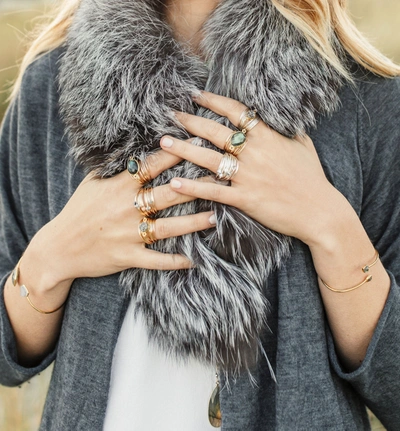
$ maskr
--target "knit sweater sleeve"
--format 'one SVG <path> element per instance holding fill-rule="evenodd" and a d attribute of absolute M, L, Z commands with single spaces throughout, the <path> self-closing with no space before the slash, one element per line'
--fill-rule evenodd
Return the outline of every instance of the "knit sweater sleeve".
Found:
<path fill-rule="evenodd" d="M 400 79 L 385 79 L 374 77 L 360 83 L 360 89 L 358 107 L 358 129 L 359 149 L 363 173 L 363 203 L 360 218 L 372 242 L 380 253 L 381 259 L 390 276 L 391 284 L 390 293 L 361 367 L 348 374 L 341 366 L 336 354 L 332 337 L 329 337 L 330 359 L 336 373 L 354 387 L 366 404 L 375 414 L 389 431 L 399 430 L 400 418 L 399 400 L 400 394 L 400 223 Z"/>
<path fill-rule="evenodd" d="M 19 385 L 47 367 L 55 359 L 56 349 L 33 368 L 22 367 L 18 362 L 15 338 L 5 307 L 3 294 L 6 281 L 32 237 L 49 218 L 48 206 L 46 206 L 46 164 L 44 155 L 49 133 L 46 124 L 51 116 L 49 110 L 53 109 L 51 101 L 54 91 L 53 75 L 49 69 L 49 65 L 53 64 L 52 58 L 47 55 L 32 64 L 25 73 L 19 95 L 12 102 L 3 121 L 0 134 L 0 384 L 8 386 Z M 28 172 L 26 166 L 31 164 L 32 159 L 34 164 Z M 40 190 L 39 200 L 33 190 Z"/>

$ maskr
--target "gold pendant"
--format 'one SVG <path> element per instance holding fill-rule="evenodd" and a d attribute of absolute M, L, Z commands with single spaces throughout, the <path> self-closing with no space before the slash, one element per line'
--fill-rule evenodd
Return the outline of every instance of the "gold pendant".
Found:
<path fill-rule="evenodd" d="M 210 424 L 214 427 L 217 428 L 221 427 L 222 421 L 222 416 L 220 406 L 220 384 L 218 378 L 218 373 L 217 375 L 217 379 L 216 386 L 210 398 L 209 405 L 208 415 Z"/>

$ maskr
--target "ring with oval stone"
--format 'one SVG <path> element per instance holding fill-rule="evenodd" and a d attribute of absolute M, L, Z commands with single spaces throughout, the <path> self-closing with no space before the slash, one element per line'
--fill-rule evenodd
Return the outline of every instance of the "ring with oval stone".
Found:
<path fill-rule="evenodd" d="M 237 173 L 239 168 L 239 161 L 235 156 L 228 152 L 226 152 L 223 156 L 220 163 L 216 173 L 216 179 L 223 181 L 228 181 L 232 179 Z"/>
<path fill-rule="evenodd" d="M 142 215 L 146 217 L 150 217 L 156 215 L 158 211 L 155 205 L 154 193 L 153 188 L 149 187 L 150 188 L 141 188 L 137 193 L 134 200 L 134 206 Z"/>
<path fill-rule="evenodd" d="M 259 116 L 257 114 L 257 110 L 253 109 L 246 108 L 242 113 L 239 119 L 239 123 L 238 128 L 244 132 L 246 134 L 254 128 L 261 120 Z"/>
<path fill-rule="evenodd" d="M 156 236 L 155 235 L 155 220 L 150 218 L 146 217 L 142 218 L 138 226 L 138 230 L 139 234 L 142 239 L 146 244 L 150 245 L 156 242 L 157 240 Z"/>
<path fill-rule="evenodd" d="M 130 175 L 137 181 L 142 185 L 143 185 L 151 181 L 151 178 L 146 160 L 141 160 L 134 158 L 132 155 L 128 160 L 127 165 L 127 169 Z"/>
<path fill-rule="evenodd" d="M 235 131 L 230 134 L 226 140 L 224 148 L 224 150 L 234 156 L 238 156 L 244 149 L 247 143 L 246 131 L 245 129 L 241 131 Z"/>

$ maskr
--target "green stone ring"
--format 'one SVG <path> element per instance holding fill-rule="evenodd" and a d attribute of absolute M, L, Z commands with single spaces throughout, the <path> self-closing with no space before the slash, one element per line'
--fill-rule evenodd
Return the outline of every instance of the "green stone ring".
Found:
<path fill-rule="evenodd" d="M 247 137 L 245 131 L 233 131 L 229 136 L 226 141 L 224 149 L 227 152 L 235 156 L 239 155 L 243 150 L 245 147 L 247 143 Z"/>
<path fill-rule="evenodd" d="M 142 185 L 143 185 L 151 181 L 151 177 L 148 166 L 146 160 L 142 161 L 132 156 L 127 160 L 127 169 L 130 175 L 137 181 Z"/>

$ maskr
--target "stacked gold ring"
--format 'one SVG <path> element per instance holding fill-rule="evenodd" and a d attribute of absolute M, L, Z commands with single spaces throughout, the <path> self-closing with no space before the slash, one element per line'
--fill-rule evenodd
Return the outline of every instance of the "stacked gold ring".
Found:
<path fill-rule="evenodd" d="M 150 217 L 156 215 L 158 211 L 155 205 L 154 193 L 153 188 L 143 188 L 138 191 L 135 197 L 134 204 L 135 208 L 145 217 Z"/>
<path fill-rule="evenodd" d="M 237 156 L 242 152 L 245 147 L 247 143 L 246 130 L 241 130 L 243 131 L 235 131 L 230 134 L 227 139 L 225 143 L 224 150 L 228 153 L 232 154 L 233 156 Z"/>
<path fill-rule="evenodd" d="M 147 162 L 144 160 L 142 161 L 131 156 L 128 160 L 127 165 L 127 169 L 130 175 L 142 185 L 143 185 L 151 181 L 151 178 Z"/>
<path fill-rule="evenodd" d="M 219 166 L 216 173 L 216 180 L 227 181 L 231 180 L 238 171 L 239 167 L 239 163 L 237 158 L 227 151 L 222 158 Z"/>
<path fill-rule="evenodd" d="M 156 220 L 145 217 L 143 218 L 142 218 L 138 226 L 138 231 L 140 236 L 145 243 L 149 245 L 154 243 L 158 240 L 157 239 L 155 235 L 155 221 Z"/>
<path fill-rule="evenodd" d="M 247 108 L 247 109 L 243 111 L 239 119 L 239 123 L 238 128 L 244 132 L 244 133 L 248 133 L 250 131 L 259 123 L 261 119 L 260 118 L 257 114 L 257 110 Z"/>

